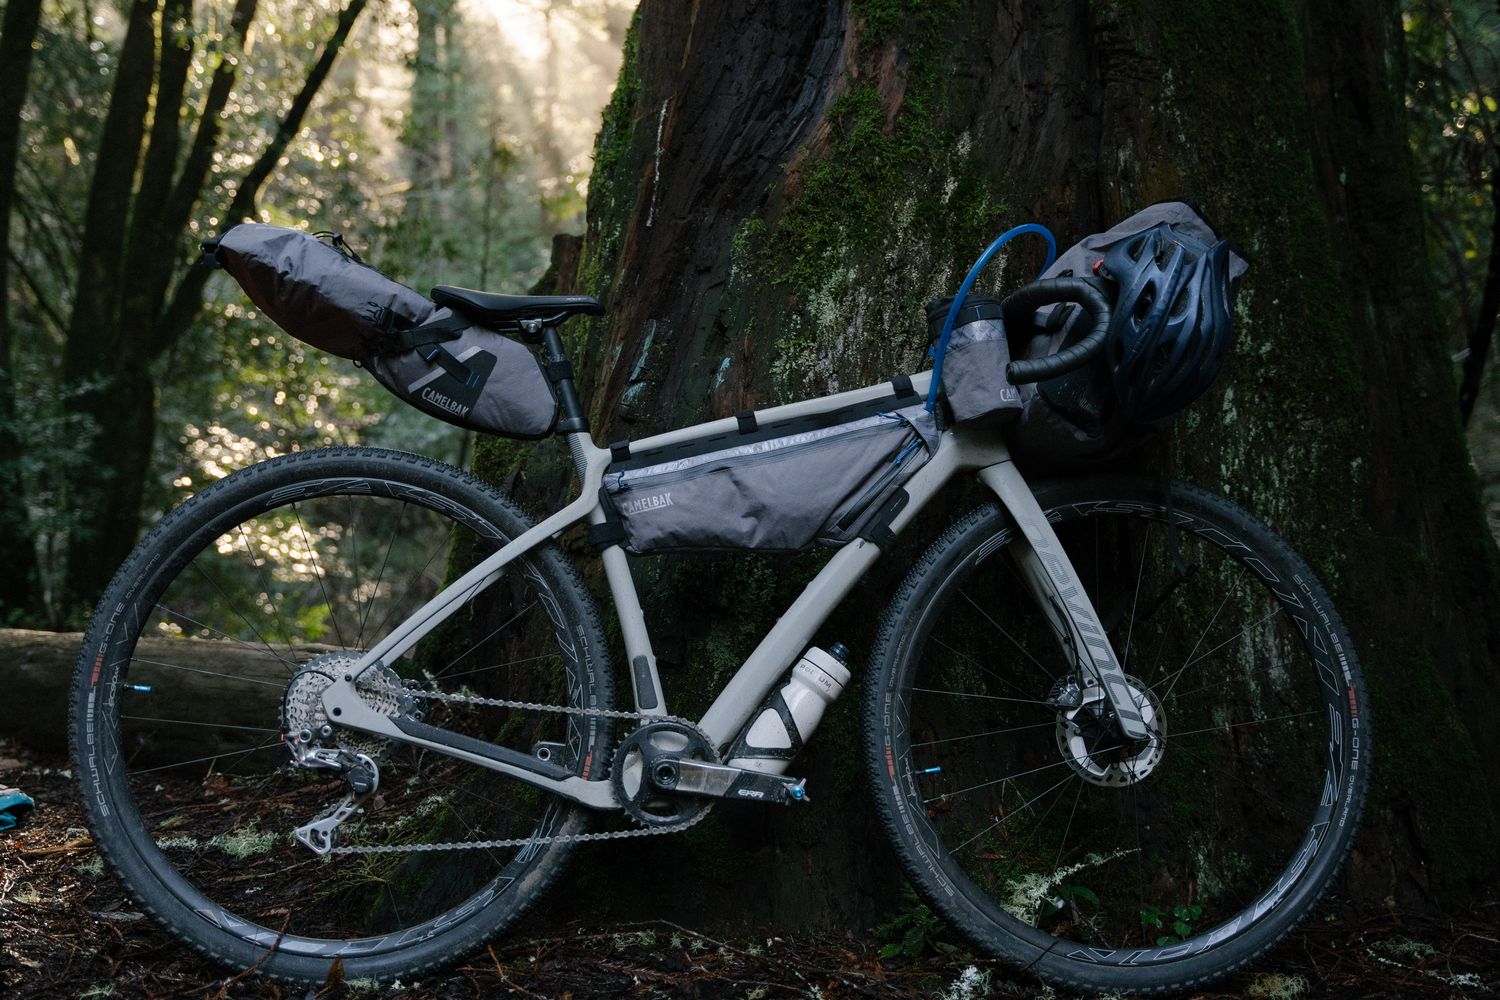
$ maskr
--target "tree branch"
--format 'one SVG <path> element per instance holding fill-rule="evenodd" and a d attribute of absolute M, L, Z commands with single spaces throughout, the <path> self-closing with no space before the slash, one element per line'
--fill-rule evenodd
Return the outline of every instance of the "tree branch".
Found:
<path fill-rule="evenodd" d="M 13 249 L 8 249 L 8 259 L 29 289 L 38 308 L 53 327 L 55 332 L 53 340 L 56 345 L 62 346 L 66 339 L 67 322 L 58 310 L 49 303 L 40 285 L 23 260 L 18 257 Z"/>
<path fill-rule="evenodd" d="M 239 186 L 224 216 L 226 227 L 252 215 L 260 191 L 292 140 L 300 130 L 307 111 L 329 73 L 357 18 L 367 4 L 367 0 L 350 0 L 337 19 L 335 29 L 279 125 L 276 133 Z M 179 283 L 165 312 L 153 331 L 149 357 L 154 358 L 163 353 L 178 340 L 195 318 L 202 305 L 202 293 L 212 268 L 200 257 L 189 268 Z"/>
<path fill-rule="evenodd" d="M 191 34 L 192 0 L 166 0 L 160 19 L 159 55 L 152 123 L 131 212 L 131 221 L 121 264 L 121 288 L 119 317 L 121 352 L 131 355 L 139 349 L 138 333 L 145 333 L 155 315 L 155 306 L 163 296 L 173 268 L 172 233 L 163 226 L 162 211 L 170 192 L 181 141 L 180 117 L 193 53 Z"/>
<path fill-rule="evenodd" d="M 68 382 L 79 382 L 95 370 L 101 358 L 112 356 L 118 325 L 114 314 L 120 286 L 121 266 L 130 198 L 145 132 L 145 123 L 154 75 L 156 54 L 153 21 L 158 4 L 155 0 L 135 0 L 131 5 L 108 109 L 101 132 L 87 204 L 63 374 Z"/>
<path fill-rule="evenodd" d="M 176 184 L 163 212 L 163 229 L 179 234 L 186 226 L 211 169 L 220 131 L 220 115 L 226 105 L 237 76 L 238 59 L 222 53 L 215 69 L 203 105 L 194 139 Z M 234 48 L 242 53 L 247 32 L 258 8 L 258 0 L 237 0 L 231 22 Z"/>

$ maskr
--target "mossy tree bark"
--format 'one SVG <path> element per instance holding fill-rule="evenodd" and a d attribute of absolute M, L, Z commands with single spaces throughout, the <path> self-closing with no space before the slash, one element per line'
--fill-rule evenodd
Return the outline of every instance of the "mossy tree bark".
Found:
<path fill-rule="evenodd" d="M 1376 793 L 1343 888 L 1357 899 L 1422 905 L 1459 899 L 1496 875 L 1500 790 L 1481 767 L 1500 747 L 1491 719 L 1500 703 L 1491 665 L 1500 646 L 1500 575 L 1461 435 L 1454 381 L 1434 312 L 1416 187 L 1406 157 L 1400 26 L 1394 3 L 1018 2 L 860 0 L 822 5 L 727 5 L 644 0 L 598 140 L 582 252 L 551 274 L 551 287 L 603 296 L 609 317 L 568 332 L 598 440 L 616 440 L 922 369 L 922 302 L 956 287 L 965 266 L 1002 226 L 1035 218 L 1074 240 L 1158 199 L 1186 197 L 1245 249 L 1253 264 L 1236 305 L 1238 340 L 1224 376 L 1149 459 L 1247 506 L 1302 550 L 1332 590 L 1366 663 L 1375 700 Z M 832 709 L 804 764 L 817 804 L 789 814 L 730 813 L 686 842 L 614 853 L 585 878 L 619 887 L 620 912 L 665 905 L 719 915 L 731 897 L 736 920 L 861 926 L 890 904 L 893 878 L 857 781 L 854 690 Z M 686 715 L 739 664 L 820 557 L 644 559 L 637 566 L 674 710 Z M 559 500 L 568 475 L 556 457 L 485 441 L 478 468 L 540 505 Z M 890 577 L 877 574 L 824 631 L 864 653 Z M 1017 249 L 984 282 L 1011 287 L 1035 272 L 1037 255 Z"/>

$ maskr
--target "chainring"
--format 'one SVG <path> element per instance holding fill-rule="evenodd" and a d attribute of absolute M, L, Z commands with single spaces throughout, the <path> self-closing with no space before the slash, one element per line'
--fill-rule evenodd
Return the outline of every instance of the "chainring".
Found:
<path fill-rule="evenodd" d="M 712 742 L 698 727 L 682 720 L 657 718 L 641 725 L 623 739 L 614 754 L 610 779 L 617 800 L 630 818 L 645 827 L 671 827 L 696 822 L 713 804 L 707 799 L 676 794 L 659 787 L 653 776 L 659 768 L 670 768 L 672 761 L 679 759 L 697 760 L 715 764 L 722 763 Z"/>

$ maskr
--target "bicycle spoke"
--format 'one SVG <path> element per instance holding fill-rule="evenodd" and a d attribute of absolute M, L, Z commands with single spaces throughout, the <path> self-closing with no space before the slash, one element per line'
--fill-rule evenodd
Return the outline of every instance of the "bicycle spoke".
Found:
<path fill-rule="evenodd" d="M 220 677 L 240 682 L 271 687 L 281 691 L 285 688 L 285 684 L 268 681 L 194 667 L 135 656 L 130 658 L 132 663 L 140 663 L 210 676 Z"/>
<path fill-rule="evenodd" d="M 397 518 L 387 543 L 371 594 L 370 600 L 367 602 L 359 624 L 359 631 L 356 641 L 356 648 L 363 648 L 363 640 L 366 624 L 373 609 L 375 598 L 379 591 L 380 584 L 383 580 L 394 544 L 409 505 L 403 501 L 397 513 Z"/>
<path fill-rule="evenodd" d="M 1014 645 L 1034 664 L 1044 673 L 1050 681 L 1055 681 L 1055 675 L 1051 672 L 1025 648 L 987 612 L 965 592 L 960 589 L 959 594 L 971 605 L 998 631 Z"/>
<path fill-rule="evenodd" d="M 281 748 L 285 745 L 280 739 L 247 749 L 219 754 L 212 754 L 166 764 L 132 770 L 130 775 L 134 776 L 187 766 L 193 764 L 239 757 L 263 750 Z"/>
<path fill-rule="evenodd" d="M 259 647 L 234 637 L 196 620 L 184 614 L 175 611 L 159 603 L 154 606 L 166 614 L 178 617 L 191 624 L 220 636 L 258 654 L 262 651 Z M 279 655 L 267 643 L 264 650 L 295 673 L 298 668 L 298 664 Z"/>
<path fill-rule="evenodd" d="M 340 647 L 349 648 L 344 639 L 325 585 L 319 554 L 309 539 L 297 505 L 294 500 L 290 506 L 309 553 L 309 562 L 313 568 L 325 606 L 328 611 L 330 623 L 333 627 Z"/>
<path fill-rule="evenodd" d="M 1054 720 L 1040 723 L 1019 726 L 943 738 L 921 742 L 915 742 L 910 745 L 912 749 L 956 742 L 1024 731 L 1040 728 L 1053 728 L 1056 724 Z"/>

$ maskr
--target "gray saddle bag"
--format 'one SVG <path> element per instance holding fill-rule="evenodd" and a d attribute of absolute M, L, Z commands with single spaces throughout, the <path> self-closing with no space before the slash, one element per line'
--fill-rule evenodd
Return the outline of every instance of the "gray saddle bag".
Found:
<path fill-rule="evenodd" d="M 336 233 L 327 238 L 281 227 L 244 223 L 205 243 L 203 251 L 236 280 L 259 310 L 289 334 L 313 346 L 361 364 L 402 401 L 448 422 L 479 431 L 518 438 L 541 438 L 551 434 L 558 418 L 558 400 L 534 352 L 527 346 L 451 311 L 363 262 Z"/>

